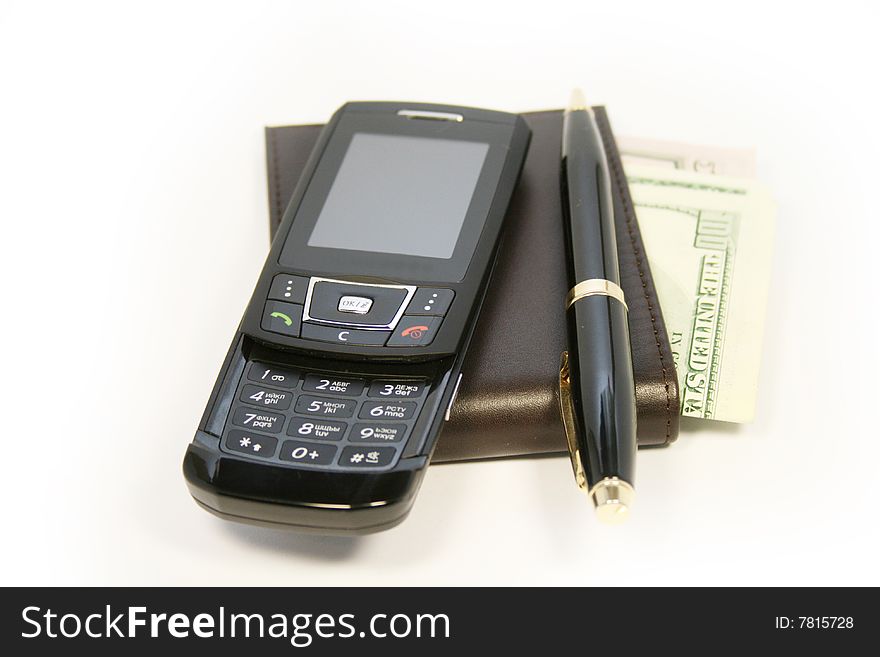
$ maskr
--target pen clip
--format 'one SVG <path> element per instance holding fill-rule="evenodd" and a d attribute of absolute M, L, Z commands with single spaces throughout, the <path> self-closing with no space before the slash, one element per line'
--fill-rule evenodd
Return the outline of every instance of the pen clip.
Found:
<path fill-rule="evenodd" d="M 561 357 L 559 380 L 559 393 L 560 411 L 566 436 L 572 467 L 577 484 L 583 490 L 588 490 L 588 486 L 585 472 L 577 444 L 575 420 L 571 392 L 568 351 L 563 351 Z"/>

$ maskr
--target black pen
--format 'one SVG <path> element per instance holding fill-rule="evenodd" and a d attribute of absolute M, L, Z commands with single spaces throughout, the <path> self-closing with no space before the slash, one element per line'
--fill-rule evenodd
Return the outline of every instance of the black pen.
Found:
<path fill-rule="evenodd" d="M 636 447 L 636 404 L 626 301 L 620 283 L 610 174 L 602 140 L 593 112 L 576 90 L 563 121 L 561 178 L 565 227 L 571 288 L 566 299 L 568 350 L 563 356 L 560 374 L 560 398 L 573 469 L 579 486 L 586 490 L 602 520 L 614 522 L 624 519 L 633 500 Z"/>

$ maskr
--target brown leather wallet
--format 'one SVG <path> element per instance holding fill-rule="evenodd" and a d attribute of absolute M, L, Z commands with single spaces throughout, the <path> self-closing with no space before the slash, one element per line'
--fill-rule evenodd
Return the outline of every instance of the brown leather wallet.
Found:
<path fill-rule="evenodd" d="M 433 462 L 561 452 L 567 451 L 558 398 L 559 357 L 566 348 L 564 302 L 568 287 L 559 176 L 562 112 L 555 110 L 522 114 L 534 133 L 522 175 L 508 211 L 499 257 L 465 362 L 458 397 L 435 450 Z M 679 393 L 670 346 L 616 143 L 604 108 L 596 106 L 595 111 L 611 168 L 621 280 L 628 306 L 637 400 L 639 445 L 667 445 L 676 439 L 679 426 Z M 275 232 L 322 126 L 309 125 L 266 128 L 271 236 Z"/>

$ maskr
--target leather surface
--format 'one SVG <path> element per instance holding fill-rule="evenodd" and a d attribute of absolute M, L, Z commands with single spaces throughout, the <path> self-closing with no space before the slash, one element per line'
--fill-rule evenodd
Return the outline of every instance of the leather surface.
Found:
<path fill-rule="evenodd" d="M 534 134 L 520 181 L 508 211 L 498 261 L 463 369 L 462 383 L 450 417 L 438 441 L 433 462 L 560 452 L 567 451 L 558 402 L 558 375 L 561 352 L 566 348 L 564 301 L 568 289 L 559 177 L 562 111 L 523 113 Z M 676 440 L 679 424 L 679 394 L 669 342 L 616 145 L 604 108 L 596 107 L 596 115 L 611 168 L 621 279 L 628 305 L 637 401 L 639 446 L 664 445 Z M 266 129 L 271 234 L 276 229 L 322 125 L 272 127 Z"/>

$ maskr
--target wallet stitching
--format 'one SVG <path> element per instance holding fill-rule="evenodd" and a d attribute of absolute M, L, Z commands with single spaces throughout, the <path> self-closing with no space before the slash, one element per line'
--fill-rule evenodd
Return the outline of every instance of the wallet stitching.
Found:
<path fill-rule="evenodd" d="M 619 155 L 615 149 L 610 158 L 615 180 L 624 206 L 626 224 L 632 250 L 636 260 L 637 267 L 641 281 L 645 300 L 648 307 L 662 372 L 666 397 L 666 442 L 670 441 L 672 428 L 670 386 L 668 374 L 657 324 L 656 314 L 648 292 L 646 277 L 643 267 L 643 260 L 636 242 L 633 224 L 635 213 L 628 190 L 623 183 L 624 179 Z M 610 128 L 603 119 L 600 123 L 605 141 L 613 141 Z"/>

